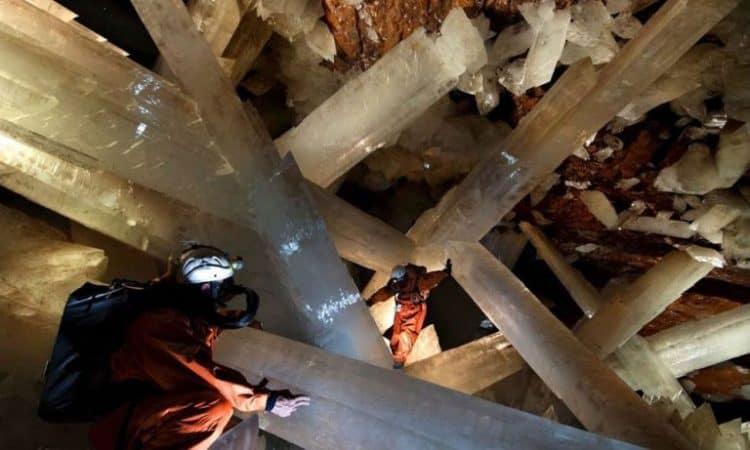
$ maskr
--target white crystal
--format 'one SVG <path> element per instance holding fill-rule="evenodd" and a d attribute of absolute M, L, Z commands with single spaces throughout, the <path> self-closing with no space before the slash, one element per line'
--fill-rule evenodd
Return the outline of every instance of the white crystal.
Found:
<path fill-rule="evenodd" d="M 617 227 L 619 221 L 617 212 L 607 197 L 600 191 L 583 191 L 579 193 L 579 197 L 586 206 L 593 216 L 597 218 L 607 229 L 613 229 Z"/>
<path fill-rule="evenodd" d="M 491 25 L 490 20 L 487 16 L 483 15 L 479 15 L 471 19 L 472 24 L 473 24 L 479 33 L 482 38 L 486 41 L 496 35 L 491 29 Z"/>
<path fill-rule="evenodd" d="M 716 187 L 718 175 L 713 156 L 709 147 L 701 143 L 695 143 L 690 145 L 684 155 L 674 164 L 662 170 L 653 184 L 657 189 L 662 191 L 695 194 L 705 194 Z"/>
<path fill-rule="evenodd" d="M 407 366 L 429 358 L 439 354 L 442 350 L 439 342 L 439 338 L 435 329 L 435 326 L 431 324 L 423 329 L 420 333 L 404 365 Z"/>
<path fill-rule="evenodd" d="M 680 97 L 702 86 L 704 82 L 704 72 L 714 70 L 721 65 L 725 58 L 724 52 L 715 44 L 699 44 L 689 51 L 672 66 L 666 74 L 661 77 L 635 100 L 618 113 L 618 116 L 631 120 L 636 119 L 655 107 Z"/>
<path fill-rule="evenodd" d="M 676 250 L 669 253 L 637 280 L 623 289 L 615 291 L 612 297 L 607 298 L 592 319 L 585 322 L 578 328 L 576 335 L 600 357 L 605 357 L 631 338 L 645 325 L 658 315 L 670 304 L 680 297 L 682 293 L 691 287 L 711 271 L 715 267 L 710 263 L 698 261 L 684 251 Z"/>
<path fill-rule="evenodd" d="M 395 138 L 400 131 L 458 83 L 459 76 L 465 72 L 475 72 L 487 62 L 484 44 L 476 29 L 461 9 L 457 8 L 451 11 L 443 23 L 440 36 L 434 41 L 426 35 L 423 29 L 418 29 L 392 49 L 367 71 L 350 81 L 315 110 L 298 126 L 275 141 L 281 153 L 292 152 L 303 174 L 309 179 L 322 186 L 328 186 L 371 152 Z"/>
<path fill-rule="evenodd" d="M 727 205 L 719 204 L 712 206 L 704 213 L 697 218 L 690 226 L 702 235 L 712 234 L 718 232 L 731 223 L 740 216 L 740 211 Z"/>
<path fill-rule="evenodd" d="M 714 158 L 710 150 L 705 144 L 697 143 L 691 144 L 687 151 L 679 161 L 661 171 L 655 182 L 657 189 L 669 192 L 703 194 L 718 188 L 727 188 L 733 186 L 744 173 L 750 165 L 750 125 L 747 124 L 731 133 L 724 133 L 720 135 L 719 147 Z"/>
<path fill-rule="evenodd" d="M 313 29 L 309 33 L 305 34 L 305 40 L 310 49 L 323 59 L 332 62 L 336 54 L 336 46 L 333 34 L 330 31 L 327 25 L 321 21 L 317 21 Z"/>
<path fill-rule="evenodd" d="M 691 228 L 689 223 L 681 221 L 641 216 L 632 219 L 622 223 L 622 228 L 629 230 L 674 237 L 678 238 L 687 239 L 695 235 L 695 231 Z"/>
<path fill-rule="evenodd" d="M 304 40 L 298 40 L 292 43 L 281 42 L 279 50 L 280 55 L 279 62 L 281 72 L 280 77 L 286 86 L 287 101 L 295 110 L 300 120 L 309 114 L 338 90 L 345 81 L 345 77 L 321 65 L 321 59 Z"/>
<path fill-rule="evenodd" d="M 645 397 L 658 398 L 663 397 L 668 399 L 675 404 L 681 416 L 686 416 L 694 410 L 695 406 L 688 395 L 672 373 L 670 369 L 652 349 L 648 342 L 642 337 L 635 335 L 615 352 L 612 358 L 619 360 L 625 372 L 625 377 L 633 389 L 642 391 Z"/>
<path fill-rule="evenodd" d="M 307 33 L 313 30 L 319 18 L 323 16 L 324 11 L 321 3 L 315 0 L 257 0 L 256 5 L 256 9 L 258 16 L 269 23 L 274 31 L 290 40 L 295 39 L 298 35 Z"/>
<path fill-rule="evenodd" d="M 722 245 L 722 250 L 727 258 L 738 259 L 750 259 L 750 219 L 742 218 L 737 220 L 725 229 Z"/>
<path fill-rule="evenodd" d="M 601 38 L 602 32 L 609 30 L 614 21 L 600 0 L 584 0 L 573 5 L 571 10 L 572 14 L 571 23 L 567 33 L 567 40 L 582 47 L 592 47 L 596 46 Z"/>
<path fill-rule="evenodd" d="M 525 22 L 520 22 L 504 28 L 496 38 L 492 46 L 488 52 L 488 61 L 491 66 L 498 66 L 503 65 L 512 58 L 521 55 L 529 49 L 534 39 L 534 32 L 530 25 Z"/>
<path fill-rule="evenodd" d="M 694 259 L 699 262 L 711 264 L 713 267 L 720 268 L 725 267 L 726 262 L 721 254 L 715 250 L 709 248 L 692 245 L 684 248 L 683 250 Z"/>
<path fill-rule="evenodd" d="M 571 64 L 584 57 L 590 57 L 593 64 L 601 64 L 610 61 L 617 52 L 619 48 L 610 31 L 613 24 L 613 20 L 600 0 L 588 0 L 572 5 L 572 20 L 567 33 L 567 43 L 565 47 L 562 60 L 564 64 Z"/>
<path fill-rule="evenodd" d="M 520 228 L 537 250 L 538 255 L 543 259 L 587 317 L 592 317 L 600 305 L 601 299 L 597 290 L 584 278 L 582 274 L 572 267 L 565 257 L 539 229 L 528 223 L 522 221 Z"/>
<path fill-rule="evenodd" d="M 558 10 L 551 14 L 547 14 L 547 5 L 554 5 L 554 1 L 548 0 L 543 0 L 537 12 L 542 21 L 535 23 L 529 18 L 530 16 L 521 9 L 522 13 L 535 30 L 536 35 L 526 58 L 525 73 L 523 80 L 523 91 L 533 87 L 540 86 L 550 81 L 554 72 L 557 63 L 560 58 L 565 42 L 565 38 L 570 20 L 570 9 Z M 532 3 L 526 3 L 521 6 L 532 5 Z M 518 94 L 523 92 L 514 92 Z"/>

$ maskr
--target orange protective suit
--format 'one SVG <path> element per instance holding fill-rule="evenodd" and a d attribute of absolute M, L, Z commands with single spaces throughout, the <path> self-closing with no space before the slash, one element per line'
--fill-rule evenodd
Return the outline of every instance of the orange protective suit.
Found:
<path fill-rule="evenodd" d="M 91 427 L 90 440 L 97 450 L 206 449 L 220 436 L 231 417 L 235 408 L 246 412 L 261 411 L 267 407 L 268 393 L 249 384 L 240 373 L 217 364 L 212 361 L 212 347 L 220 330 L 202 320 L 189 317 L 182 312 L 172 309 L 159 309 L 144 313 L 131 324 L 122 346 L 112 357 L 113 382 L 136 380 L 148 383 L 154 390 L 153 394 L 124 404 L 99 420 Z"/>
<path fill-rule="evenodd" d="M 398 285 L 391 283 L 377 291 L 370 299 L 371 304 L 385 301 L 396 294 L 396 310 L 390 345 L 393 355 L 394 362 L 400 365 L 404 364 L 410 353 L 423 327 L 427 312 L 427 306 L 426 302 L 432 289 L 450 275 L 445 271 L 436 271 L 427 273 L 425 267 L 408 264 L 406 268 L 406 279 Z"/>

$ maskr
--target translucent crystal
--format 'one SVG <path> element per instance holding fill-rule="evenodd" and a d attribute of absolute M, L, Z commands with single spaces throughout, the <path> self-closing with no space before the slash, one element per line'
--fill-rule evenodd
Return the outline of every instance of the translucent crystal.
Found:
<path fill-rule="evenodd" d="M 610 201 L 607 198 L 601 191 L 584 191 L 579 194 L 579 197 L 593 215 L 608 229 L 613 229 L 618 225 L 619 221 L 617 213 Z"/>
<path fill-rule="evenodd" d="M 266 377 L 295 392 L 306 393 L 312 397 L 311 405 L 289 418 L 279 419 L 267 414 L 260 415 L 261 427 L 292 442 L 303 442 L 309 448 L 382 448 L 384 436 L 393 436 L 392 445 L 405 448 L 449 447 L 454 448 L 478 447 L 487 448 L 505 444 L 544 448 L 571 442 L 577 448 L 634 448 L 628 444 L 611 441 L 603 437 L 560 425 L 492 403 L 431 384 L 388 370 L 326 352 L 316 348 L 256 330 L 245 329 L 223 334 L 217 342 L 215 356 L 218 362 L 240 371 L 252 381 Z"/>
<path fill-rule="evenodd" d="M 619 348 L 613 355 L 622 365 L 626 378 L 633 389 L 642 391 L 644 396 L 648 398 L 667 398 L 674 404 L 681 417 L 685 417 L 695 410 L 695 406 L 687 393 L 675 377 L 668 365 L 664 363 L 652 349 L 647 341 L 642 337 L 635 335 Z"/>
<path fill-rule="evenodd" d="M 601 306 L 594 317 L 581 325 L 576 332 L 577 337 L 599 355 L 603 357 L 611 353 L 633 336 L 647 323 L 659 314 L 685 291 L 711 271 L 715 267 L 710 263 L 698 261 L 685 251 L 673 251 L 665 256 L 654 266 L 632 284 L 617 292 Z"/>
<path fill-rule="evenodd" d="M 720 433 L 719 427 L 711 407 L 710 403 L 706 402 L 693 412 L 677 424 L 677 428 L 686 436 L 700 448 L 713 448 Z"/>
<path fill-rule="evenodd" d="M 324 12 L 321 3 L 314 0 L 258 0 L 256 3 L 256 9 L 257 13 L 261 18 L 269 23 L 276 32 L 290 40 L 292 40 L 300 34 L 305 34 L 313 30 L 319 18 L 323 16 Z"/>
<path fill-rule="evenodd" d="M 691 224 L 687 222 L 656 217 L 641 216 L 628 220 L 622 222 L 621 227 L 628 230 L 673 237 L 684 239 L 688 239 L 694 236 L 696 232 L 691 226 Z"/>
<path fill-rule="evenodd" d="M 708 30 L 735 7 L 735 0 L 717 0 L 686 5 L 674 2 L 667 3 L 649 21 L 650 33 L 639 33 L 598 75 L 598 83 L 585 71 L 575 65 L 569 68 L 505 142 L 498 142 L 492 148 L 493 155 L 468 175 L 461 184 L 443 197 L 438 205 L 418 220 L 410 234 L 418 243 L 423 239 L 438 242 L 446 240 L 472 241 L 481 238 L 505 216 L 509 211 L 591 135 L 599 130 L 649 85 L 662 75 Z M 551 96 L 554 92 L 574 94 L 566 98 Z"/>
<path fill-rule="evenodd" d="M 0 249 L 5 255 L 0 262 L 0 282 L 21 292 L 22 296 L 18 299 L 20 307 L 26 300 L 28 306 L 54 318 L 60 315 L 69 294 L 87 281 L 100 279 L 104 275 L 107 265 L 107 258 L 101 250 L 67 242 L 66 236 L 45 224 L 36 221 L 21 213 L 6 207 L 0 207 Z"/>
<path fill-rule="evenodd" d="M 570 20 L 570 9 L 565 9 L 554 11 L 554 0 L 543 0 L 540 4 L 526 3 L 519 5 L 519 10 L 530 25 L 535 35 L 524 63 L 523 74 L 519 79 L 503 85 L 516 95 L 520 95 L 528 89 L 545 84 L 550 81 L 565 44 L 565 38 Z"/>
<path fill-rule="evenodd" d="M 336 46 L 334 38 L 327 25 L 321 21 L 317 21 L 313 29 L 305 35 L 305 40 L 310 49 L 323 59 L 329 61 L 333 62 L 336 52 Z"/>
<path fill-rule="evenodd" d="M 722 242 L 722 251 L 728 258 L 732 258 L 737 260 L 744 259 L 750 259 L 750 219 L 742 218 L 737 220 L 725 229 Z"/>
<path fill-rule="evenodd" d="M 384 333 L 393 326 L 394 318 L 396 308 L 395 297 L 390 299 L 370 306 L 370 312 L 381 334 Z"/>
<path fill-rule="evenodd" d="M 442 351 L 437 333 L 434 325 L 429 325 L 422 330 L 419 335 L 410 354 L 405 362 L 405 366 L 409 366 L 420 361 L 433 357 Z"/>
<path fill-rule="evenodd" d="M 518 58 L 498 70 L 498 82 L 509 91 L 517 95 L 521 94 L 525 91 L 524 86 L 526 59 L 524 58 Z"/>
<path fill-rule="evenodd" d="M 647 338 L 652 348 L 671 369 L 675 377 L 681 377 L 693 371 L 729 360 L 750 353 L 750 307 L 745 305 L 738 308 L 723 312 L 707 318 L 682 324 L 657 333 Z"/>
<path fill-rule="evenodd" d="M 432 357 L 406 367 L 405 371 L 408 375 L 451 389 L 468 394 L 474 394 L 493 385 L 518 371 L 526 365 L 521 358 L 501 333 L 495 333 L 464 345 L 440 353 Z"/>
<path fill-rule="evenodd" d="M 567 40 L 582 47 L 594 47 L 599 44 L 602 38 L 602 34 L 610 29 L 613 23 L 613 20 L 606 8 L 600 0 L 587 0 L 574 4 L 571 9 L 571 22 L 566 36 Z"/>
<path fill-rule="evenodd" d="M 450 256 L 454 263 L 453 276 L 491 320 L 499 326 L 505 336 L 550 389 L 559 396 L 584 425 L 589 427 L 596 423 L 602 433 L 650 448 L 690 448 L 679 435 L 657 416 L 655 412 L 645 406 L 637 395 L 592 353 L 584 348 L 579 340 L 506 268 L 491 254 L 478 244 L 450 243 L 445 256 Z M 581 382 L 586 379 L 586 389 L 581 389 Z"/>
<path fill-rule="evenodd" d="M 583 277 L 583 275 L 572 267 L 565 257 L 541 231 L 532 225 L 524 222 L 521 222 L 520 227 L 537 250 L 538 254 L 545 262 L 570 294 L 573 299 L 587 317 L 592 317 L 601 303 L 599 292 Z"/>
<path fill-rule="evenodd" d="M 655 182 L 655 186 L 662 191 L 698 194 L 703 194 L 718 188 L 727 188 L 733 186 L 750 165 L 750 126 L 746 124 L 731 133 L 724 133 L 720 136 L 719 147 L 714 158 L 710 150 L 705 144 L 697 143 L 691 144 L 687 151 L 679 161 L 661 171 Z"/>
<path fill-rule="evenodd" d="M 440 37 L 433 41 L 421 30 L 417 30 L 391 50 L 367 71 L 349 82 L 313 112 L 298 126 L 277 140 L 277 144 L 282 154 L 291 151 L 305 176 L 316 183 L 326 187 L 369 154 L 383 147 L 401 130 L 457 84 L 459 76 L 467 71 L 475 72 L 487 62 L 483 42 L 477 31 L 461 9 L 454 9 L 443 23 Z M 333 128 L 328 125 L 334 122 L 338 125 Z"/>
<path fill-rule="evenodd" d="M 209 0 L 191 0 L 188 6 L 191 16 L 198 29 L 209 43 L 215 55 L 221 56 L 229 43 L 238 27 L 247 7 L 246 2 L 217 2 Z"/>
<path fill-rule="evenodd" d="M 480 241 L 482 245 L 494 255 L 507 267 L 512 269 L 520 257 L 528 242 L 528 238 L 522 233 L 511 230 L 502 231 L 494 230 Z"/>
<path fill-rule="evenodd" d="M 688 52 L 665 74 L 636 99 L 617 114 L 626 119 L 634 120 L 660 104 L 665 103 L 682 96 L 702 86 L 703 82 L 703 75 L 704 71 L 716 70 L 725 58 L 720 48 L 713 44 L 699 44 Z"/>
<path fill-rule="evenodd" d="M 502 65 L 510 59 L 526 52 L 531 46 L 533 42 L 535 33 L 529 24 L 525 22 L 521 22 L 504 28 L 496 38 L 491 48 L 488 52 L 488 63 L 492 66 L 498 66 Z"/>
<path fill-rule="evenodd" d="M 714 205 L 691 224 L 692 228 L 705 237 L 715 234 L 734 221 L 740 215 L 740 211 L 727 205 Z"/>
<path fill-rule="evenodd" d="M 566 37 L 568 41 L 565 47 L 562 60 L 563 64 L 571 64 L 584 57 L 590 57 L 593 64 L 601 64 L 610 61 L 619 50 L 619 48 L 610 31 L 613 25 L 613 20 L 600 0 L 588 0 L 573 5 L 571 9 L 572 19 Z"/>
<path fill-rule="evenodd" d="M 279 49 L 280 80 L 286 85 L 287 103 L 296 110 L 298 120 L 300 121 L 323 103 L 343 85 L 347 76 L 340 74 L 321 65 L 321 57 L 311 49 L 303 39 L 291 43 L 285 42 L 273 42 Z"/>

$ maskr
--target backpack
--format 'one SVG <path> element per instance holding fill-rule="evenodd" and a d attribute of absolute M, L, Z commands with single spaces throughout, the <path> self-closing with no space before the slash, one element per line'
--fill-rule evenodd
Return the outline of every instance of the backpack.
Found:
<path fill-rule="evenodd" d="M 37 414 L 44 420 L 51 422 L 82 422 L 91 421 L 137 395 L 141 395 L 149 388 L 142 383 L 135 382 L 114 386 L 111 382 L 110 358 L 121 345 L 128 327 L 140 313 L 155 306 L 149 299 L 149 285 L 125 280 L 115 280 L 110 286 L 104 286 L 87 283 L 72 293 L 67 301 L 52 354 L 45 370 L 44 386 Z"/>
<path fill-rule="evenodd" d="M 128 401 L 140 398 L 154 392 L 148 383 L 133 380 L 114 384 L 111 380 L 111 357 L 121 346 L 130 326 L 139 315 L 149 310 L 164 307 L 179 309 L 191 317 L 200 317 L 223 329 L 233 329 L 242 328 L 250 325 L 258 309 L 259 299 L 256 293 L 250 289 L 230 283 L 226 285 L 226 296 L 245 295 L 245 310 L 241 315 L 229 318 L 222 316 L 202 297 L 197 297 L 195 291 L 189 287 L 168 283 L 147 284 L 126 280 L 115 280 L 108 286 L 87 283 L 72 293 L 66 304 L 51 357 L 45 370 L 44 386 L 38 410 L 39 417 L 49 422 L 85 422 L 92 421 Z"/>

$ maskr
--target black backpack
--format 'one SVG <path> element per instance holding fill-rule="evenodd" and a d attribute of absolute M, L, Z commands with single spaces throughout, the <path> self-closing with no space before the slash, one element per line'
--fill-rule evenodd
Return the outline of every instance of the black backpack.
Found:
<path fill-rule="evenodd" d="M 126 402 L 154 392 L 149 384 L 139 381 L 131 381 L 114 384 L 111 380 L 111 357 L 122 344 L 130 325 L 141 314 L 147 310 L 164 307 L 179 309 L 192 317 L 200 317 L 222 328 L 229 329 L 246 327 L 250 325 L 259 305 L 259 298 L 252 290 L 233 284 L 228 284 L 228 295 L 241 294 L 245 296 L 246 309 L 242 315 L 229 319 L 218 314 L 205 299 L 196 297 L 195 291 L 186 286 L 169 283 L 146 284 L 127 280 L 116 280 L 108 286 L 87 283 L 71 294 L 66 304 L 53 351 L 45 371 L 44 386 L 38 410 L 39 417 L 50 422 L 88 422 L 97 418 Z"/>
<path fill-rule="evenodd" d="M 149 388 L 141 383 L 135 383 L 114 387 L 111 383 L 110 358 L 122 343 L 128 327 L 138 315 L 154 305 L 149 303 L 149 285 L 125 280 L 116 280 L 109 287 L 87 283 L 71 294 L 65 307 L 53 351 L 45 371 L 45 384 L 39 406 L 38 413 L 41 418 L 51 422 L 81 422 L 90 421 L 116 407 L 128 398 L 142 393 Z"/>

